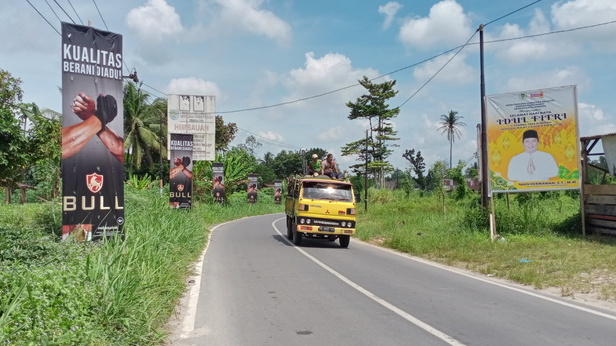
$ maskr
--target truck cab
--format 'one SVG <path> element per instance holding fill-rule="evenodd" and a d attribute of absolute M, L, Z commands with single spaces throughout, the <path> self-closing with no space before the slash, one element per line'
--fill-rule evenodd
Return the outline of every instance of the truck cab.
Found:
<path fill-rule="evenodd" d="M 333 179 L 327 176 L 292 177 L 288 179 L 287 192 L 285 203 L 285 208 L 287 232 L 287 238 L 297 246 L 301 245 L 303 238 L 322 239 L 334 241 L 338 238 L 341 248 L 348 248 L 351 235 L 355 234 L 356 226 L 356 204 L 352 184 L 347 181 Z"/>

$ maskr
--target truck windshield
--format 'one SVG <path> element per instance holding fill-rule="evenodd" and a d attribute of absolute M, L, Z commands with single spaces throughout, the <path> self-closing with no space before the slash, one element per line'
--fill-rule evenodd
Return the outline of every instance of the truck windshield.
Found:
<path fill-rule="evenodd" d="M 339 184 L 328 182 L 304 182 L 303 189 L 303 193 L 302 197 L 308 199 L 313 199 L 330 200 L 350 202 L 353 200 L 351 185 L 345 184 Z"/>

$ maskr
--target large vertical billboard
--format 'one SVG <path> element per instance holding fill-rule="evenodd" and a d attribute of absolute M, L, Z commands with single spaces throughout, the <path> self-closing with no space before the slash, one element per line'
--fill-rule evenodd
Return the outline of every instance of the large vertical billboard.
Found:
<path fill-rule="evenodd" d="M 257 202 L 258 196 L 258 175 L 256 174 L 249 174 L 248 176 L 247 199 L 250 204 L 253 204 Z"/>
<path fill-rule="evenodd" d="M 550 190 L 577 189 L 580 185 L 577 97 L 575 85 L 486 96 L 488 157 L 489 179 L 490 192 L 545 191 Z"/>
<path fill-rule="evenodd" d="M 171 156 L 170 165 L 170 206 L 175 209 L 184 208 L 188 209 L 192 207 L 192 198 L 193 182 L 192 178 L 193 160 L 193 135 L 187 134 L 170 134 L 170 152 Z"/>
<path fill-rule="evenodd" d="M 212 165 L 212 176 L 213 174 L 212 190 L 214 202 L 219 203 L 225 203 L 225 197 L 226 191 L 225 193 L 224 176 L 224 163 L 218 163 L 214 162 Z"/>
<path fill-rule="evenodd" d="M 64 240 L 72 233 L 79 240 L 95 240 L 121 234 L 124 222 L 124 189 L 123 100 L 122 82 L 123 78 L 122 35 L 95 29 L 91 27 L 62 23 L 62 176 L 63 182 L 62 225 L 62 236 Z"/>
<path fill-rule="evenodd" d="M 215 161 L 215 96 L 195 95 L 186 95 L 170 94 L 168 97 L 168 129 L 169 133 L 188 134 L 194 135 L 194 141 L 193 156 L 196 161 Z"/>

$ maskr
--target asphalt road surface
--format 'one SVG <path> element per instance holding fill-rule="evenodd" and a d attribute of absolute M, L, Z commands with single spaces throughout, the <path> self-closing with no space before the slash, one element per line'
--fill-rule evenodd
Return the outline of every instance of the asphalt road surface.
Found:
<path fill-rule="evenodd" d="M 524 287 L 461 271 L 372 246 L 352 239 L 348 249 L 340 248 L 338 242 L 304 239 L 302 247 L 295 247 L 286 238 L 284 213 L 242 219 L 218 226 L 211 234 L 211 241 L 198 268 L 201 272 L 183 311 L 178 333 L 169 339 L 171 345 L 468 345 L 478 346 L 562 345 L 616 345 L 616 314 L 535 291 Z"/>

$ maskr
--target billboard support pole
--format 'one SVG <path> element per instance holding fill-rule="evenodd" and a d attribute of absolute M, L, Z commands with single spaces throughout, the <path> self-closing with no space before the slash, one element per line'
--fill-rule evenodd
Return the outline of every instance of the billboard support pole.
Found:
<path fill-rule="evenodd" d="M 486 130 L 487 126 L 486 121 L 485 92 L 484 60 L 483 35 L 484 24 L 481 24 L 478 29 L 480 36 L 480 75 L 481 109 L 481 162 L 481 175 L 482 179 L 481 183 L 482 199 L 482 206 L 485 211 L 489 206 L 489 198 L 488 194 L 489 182 L 489 173 L 487 167 L 488 163 L 487 144 L 487 134 Z"/>

